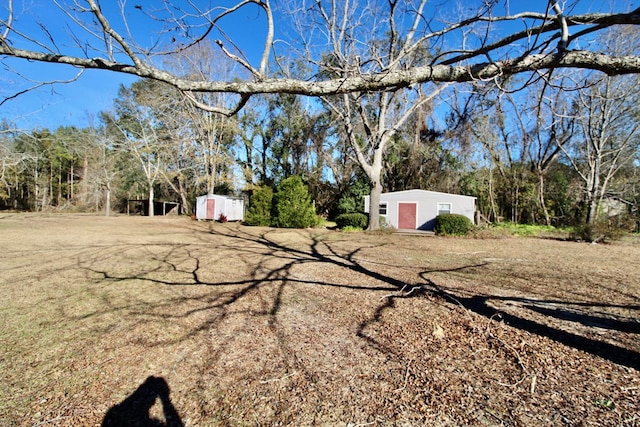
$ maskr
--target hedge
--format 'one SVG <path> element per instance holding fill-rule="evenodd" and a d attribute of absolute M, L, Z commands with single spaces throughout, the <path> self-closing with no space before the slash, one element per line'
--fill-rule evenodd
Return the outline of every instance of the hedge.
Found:
<path fill-rule="evenodd" d="M 338 216 L 334 219 L 339 229 L 342 229 L 346 227 L 351 227 L 363 229 L 367 227 L 368 219 L 367 215 L 360 213 L 346 213 Z"/>

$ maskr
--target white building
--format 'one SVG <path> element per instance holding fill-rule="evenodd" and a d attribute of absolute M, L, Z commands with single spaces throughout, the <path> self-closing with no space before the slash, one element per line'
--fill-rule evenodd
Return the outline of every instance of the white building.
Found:
<path fill-rule="evenodd" d="M 466 215 L 475 225 L 475 197 L 445 193 L 423 190 L 407 190 L 395 192 L 381 193 L 380 215 L 385 218 L 387 224 L 397 229 L 431 230 L 435 228 L 436 215 L 447 213 Z M 365 213 L 370 211 L 370 196 L 365 196 Z"/>
<path fill-rule="evenodd" d="M 196 219 L 201 220 L 220 220 L 222 215 L 225 215 L 227 221 L 242 221 L 244 218 L 244 199 L 242 198 L 218 195 L 204 195 L 196 198 Z"/>

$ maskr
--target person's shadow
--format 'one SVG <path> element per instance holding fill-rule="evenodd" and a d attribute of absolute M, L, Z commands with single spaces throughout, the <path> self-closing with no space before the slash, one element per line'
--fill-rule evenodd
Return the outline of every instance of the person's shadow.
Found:
<path fill-rule="evenodd" d="M 102 422 L 102 427 L 184 427 L 184 424 L 170 400 L 169 396 L 170 390 L 168 384 L 163 378 L 151 376 L 121 403 L 115 405 L 108 410 Z M 165 422 L 151 417 L 150 411 L 158 398 L 161 401 Z"/>

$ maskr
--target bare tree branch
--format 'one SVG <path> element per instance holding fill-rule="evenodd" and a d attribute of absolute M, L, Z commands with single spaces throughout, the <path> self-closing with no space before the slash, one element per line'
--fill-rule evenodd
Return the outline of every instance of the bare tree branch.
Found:
<path fill-rule="evenodd" d="M 7 9 L 8 17 L 6 21 L 0 21 L 0 24 L 5 27 L 0 38 L 0 42 L 3 42 L 8 39 L 12 27 L 13 19 L 13 0 L 8 0 Z"/>
<path fill-rule="evenodd" d="M 36 82 L 31 86 L 25 89 L 18 91 L 11 95 L 4 97 L 0 102 L 0 107 L 8 101 L 14 99 L 27 92 L 38 89 L 44 86 L 50 85 L 71 83 L 77 81 L 84 72 L 84 69 L 81 69 L 73 78 L 64 80 L 53 80 L 45 82 Z M 22 76 L 26 80 L 30 81 L 32 80 Z"/>
<path fill-rule="evenodd" d="M 44 62 L 66 64 L 89 69 L 98 69 L 114 71 L 153 79 L 170 84 L 183 91 L 236 93 L 243 95 L 249 95 L 271 93 L 287 93 L 314 96 L 321 96 L 364 91 L 376 91 L 406 87 L 415 84 L 430 82 L 467 82 L 517 74 L 525 72 L 557 68 L 577 68 L 598 70 L 610 76 L 625 74 L 640 73 L 640 56 L 614 56 L 588 51 L 571 51 L 555 54 L 539 54 L 511 60 L 479 63 L 471 66 L 459 66 L 437 65 L 416 67 L 412 69 L 370 74 L 366 74 L 320 81 L 306 81 L 294 79 L 266 79 L 262 81 L 206 81 L 196 82 L 180 78 L 154 67 L 134 65 L 108 61 L 100 58 L 91 59 L 41 53 L 19 49 L 6 48 L 3 44 L 0 48 L 0 54 L 20 58 Z"/>
<path fill-rule="evenodd" d="M 558 50 L 562 52 L 568 48 L 569 38 L 569 34 L 568 25 L 561 8 L 557 0 L 550 0 L 552 3 L 552 7 L 557 16 L 557 20 L 560 26 L 561 30 L 561 40 L 558 45 Z"/>
<path fill-rule="evenodd" d="M 253 74 L 252 80 L 213 80 L 197 81 L 179 76 L 161 67 L 149 51 L 138 46 L 130 33 L 125 36 L 117 31 L 96 0 L 84 0 L 85 6 L 78 0 L 74 4 L 79 13 L 90 13 L 104 33 L 101 37 L 89 20 L 67 13 L 75 27 L 91 38 L 102 37 L 105 47 L 100 50 L 92 47 L 85 48 L 86 57 L 79 56 L 72 50 L 57 52 L 55 40 L 38 40 L 35 34 L 25 34 L 15 27 L 14 12 L 11 1 L 5 10 L 8 15 L 0 24 L 0 56 L 57 64 L 65 64 L 84 69 L 102 69 L 161 81 L 187 92 L 224 92 L 242 95 L 242 101 L 255 94 L 284 93 L 320 96 L 348 93 L 392 90 L 428 82 L 470 82 L 534 71 L 561 68 L 580 68 L 600 71 L 610 76 L 640 72 L 640 55 L 616 56 L 603 52 L 587 50 L 570 50 L 569 45 L 580 35 L 618 25 L 640 25 L 640 9 L 627 13 L 566 15 L 555 0 L 549 4 L 555 15 L 528 12 L 511 16 L 493 17 L 488 6 L 471 17 L 437 30 L 431 30 L 424 17 L 425 0 L 418 4 L 415 10 L 395 10 L 396 2 L 390 2 L 394 14 L 406 13 L 411 20 L 405 29 L 388 22 L 389 28 L 405 32 L 396 36 L 401 43 L 391 59 L 348 57 L 351 53 L 344 51 L 345 44 L 361 44 L 350 32 L 349 14 L 336 15 L 337 2 L 329 11 L 320 0 L 312 8 L 319 12 L 325 27 L 316 29 L 326 35 L 328 43 L 315 53 L 328 47 L 333 55 L 338 55 L 338 61 L 351 67 L 331 76 L 317 76 L 313 79 L 299 78 L 269 77 L 267 68 L 272 49 L 275 22 L 269 0 L 243 0 L 212 18 L 207 18 L 211 10 L 191 17 L 209 22 L 203 34 L 191 38 L 190 43 L 201 43 L 221 19 L 248 4 L 257 5 L 266 15 L 267 33 L 258 66 L 253 66 L 243 53 L 239 54 L 223 49 L 226 54 Z M 509 34 L 491 43 L 486 37 L 490 32 L 485 31 L 482 44 L 470 49 L 457 49 L 442 45 L 441 53 L 436 57 L 427 55 L 420 59 L 415 54 L 417 49 L 430 48 L 430 43 L 456 31 L 481 23 L 515 22 L 522 19 L 540 21 L 540 25 Z M 546 39 L 519 49 L 514 43 L 529 39 L 531 34 L 550 34 Z M 355 11 L 355 2 L 347 1 L 339 6 L 344 10 Z M 559 38 L 559 49 L 551 51 L 548 43 Z M 161 54 L 179 53 L 185 49 L 184 44 Z M 195 29 L 197 24 L 184 22 L 174 24 Z M 568 29 L 580 25 L 581 31 L 571 36 Z M 415 59 L 406 64 L 402 61 L 410 56 Z M 124 53 L 126 58 L 113 52 L 116 47 L 118 52 Z M 309 57 L 308 63 L 320 63 Z M 73 34 L 78 42 L 85 39 Z M 370 8 L 375 8 L 375 4 L 366 4 Z M 242 102 L 232 111 L 242 107 Z M 502 48 L 511 47 L 508 52 Z"/>

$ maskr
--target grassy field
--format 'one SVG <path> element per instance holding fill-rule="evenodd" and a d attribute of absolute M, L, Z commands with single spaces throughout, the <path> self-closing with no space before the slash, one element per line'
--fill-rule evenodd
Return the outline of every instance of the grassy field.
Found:
<path fill-rule="evenodd" d="M 640 245 L 631 241 L 599 245 L 535 238 L 466 239 L 394 234 L 343 233 L 326 229 L 286 230 L 192 221 L 185 218 L 106 217 L 59 214 L 0 214 L 0 323 L 0 426 L 44 426 L 159 425 L 183 426 L 292 425 L 430 425 L 531 425 L 640 426 Z"/>

